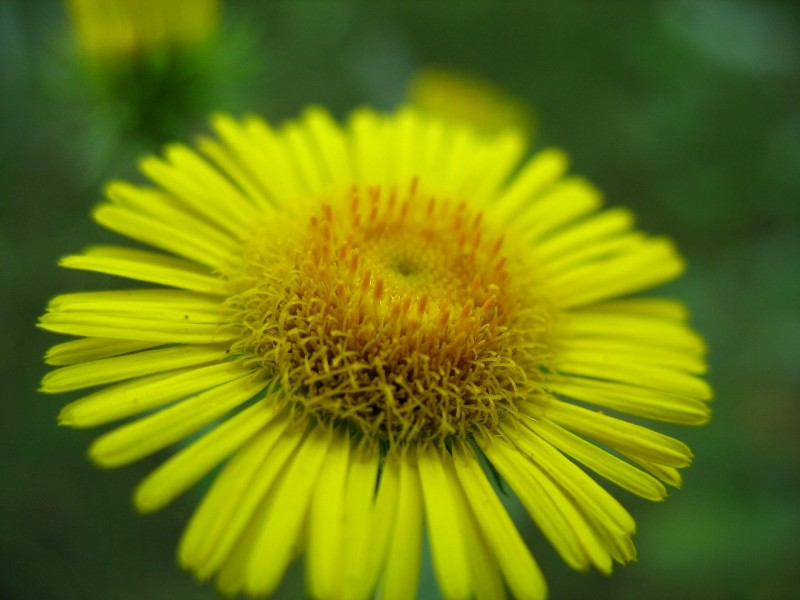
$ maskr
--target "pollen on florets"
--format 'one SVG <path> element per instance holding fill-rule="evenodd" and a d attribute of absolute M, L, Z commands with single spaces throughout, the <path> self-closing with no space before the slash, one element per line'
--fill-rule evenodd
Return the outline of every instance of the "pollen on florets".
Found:
<path fill-rule="evenodd" d="M 478 435 L 494 430 L 505 413 L 516 413 L 516 401 L 536 387 L 537 373 L 546 359 L 543 340 L 548 318 L 546 302 L 533 298 L 537 291 L 531 268 L 509 251 L 503 232 L 486 225 L 483 212 L 470 209 L 465 202 L 424 193 L 414 180 L 401 191 L 393 186 L 356 187 L 313 203 L 305 216 L 275 223 L 255 241 L 239 273 L 232 280 L 238 290 L 229 303 L 236 322 L 244 334 L 234 348 L 276 381 L 278 399 L 294 412 L 330 424 L 347 423 L 368 438 L 397 442 L 446 440 L 450 436 Z"/>

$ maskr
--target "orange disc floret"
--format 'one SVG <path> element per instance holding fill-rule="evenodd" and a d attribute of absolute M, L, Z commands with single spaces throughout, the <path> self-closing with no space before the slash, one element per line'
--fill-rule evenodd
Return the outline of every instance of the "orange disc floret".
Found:
<path fill-rule="evenodd" d="M 229 305 L 246 333 L 234 350 L 244 354 L 279 381 L 282 401 L 303 417 L 312 416 L 327 424 L 349 423 L 367 437 L 395 442 L 441 440 L 453 435 L 478 435 L 495 430 L 504 414 L 517 412 L 516 401 L 529 395 L 543 363 L 545 326 L 549 319 L 546 301 L 530 267 L 481 212 L 468 209 L 465 203 L 421 191 L 416 179 L 402 188 L 395 186 L 355 187 L 313 203 L 302 227 L 270 223 L 253 247 L 239 273 L 232 278 L 239 291 Z"/>

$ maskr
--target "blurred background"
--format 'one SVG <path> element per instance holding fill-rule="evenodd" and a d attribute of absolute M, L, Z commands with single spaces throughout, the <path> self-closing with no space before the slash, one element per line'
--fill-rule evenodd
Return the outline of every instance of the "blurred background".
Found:
<path fill-rule="evenodd" d="M 709 341 L 710 376 L 716 392 L 712 423 L 702 428 L 656 427 L 687 442 L 697 454 L 683 487 L 658 506 L 615 490 L 637 520 L 639 561 L 608 576 L 571 572 L 520 511 L 516 518 L 549 582 L 551 599 L 782 599 L 800 596 L 800 8 L 797 3 L 704 0 L 545 2 L 449 1 L 403 2 L 225 1 L 209 32 L 186 52 L 157 54 L 126 68 L 93 58 L 72 29 L 65 5 L 57 1 L 0 0 L 0 412 L 0 597 L 14 599 L 134 600 L 144 598 L 215 599 L 213 586 L 199 584 L 175 566 L 176 542 L 202 491 L 189 494 L 164 511 L 143 518 L 134 512 L 130 492 L 160 458 L 106 473 L 89 464 L 84 452 L 97 432 L 57 428 L 57 412 L 71 397 L 38 394 L 45 349 L 62 339 L 34 328 L 49 298 L 58 293 L 112 285 L 111 280 L 56 268 L 58 257 L 115 238 L 92 223 L 88 214 L 109 178 L 138 178 L 135 159 L 172 139 L 188 140 L 205 131 L 210 112 L 258 113 L 275 122 L 294 115 L 309 102 L 324 105 L 341 117 L 362 103 L 388 109 L 403 101 L 410 76 L 431 64 L 476 74 L 514 95 L 534 110 L 533 146 L 559 145 L 571 153 L 574 171 L 588 176 L 604 190 L 609 204 L 633 207 L 644 230 L 673 236 L 688 260 L 688 274 L 664 291 L 691 305 L 694 325 Z M 278 595 L 284 598 L 302 598 L 301 571 L 295 567 Z M 420 598 L 439 598 L 429 564 L 422 571 Z"/>

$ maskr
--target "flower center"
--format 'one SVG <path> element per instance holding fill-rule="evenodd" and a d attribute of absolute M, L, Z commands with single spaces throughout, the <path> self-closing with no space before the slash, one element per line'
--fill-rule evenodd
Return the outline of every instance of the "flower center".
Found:
<path fill-rule="evenodd" d="M 543 363 L 542 341 L 546 322 L 545 302 L 536 303 L 532 269 L 509 251 L 503 235 L 485 224 L 483 214 L 446 198 L 422 195 L 414 182 L 404 194 L 382 188 L 357 189 L 316 203 L 303 220 L 275 224 L 256 241 L 238 277 L 233 278 L 238 291 L 231 300 L 235 320 L 243 327 L 243 336 L 235 348 L 275 380 L 278 399 L 300 415 L 332 424 L 348 423 L 367 437 L 397 442 L 444 439 L 493 431 L 505 413 L 516 413 L 516 400 L 531 392 Z"/>

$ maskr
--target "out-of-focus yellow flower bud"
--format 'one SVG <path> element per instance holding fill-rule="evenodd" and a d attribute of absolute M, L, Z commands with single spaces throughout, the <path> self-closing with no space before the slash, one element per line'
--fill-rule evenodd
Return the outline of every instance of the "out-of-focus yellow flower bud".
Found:
<path fill-rule="evenodd" d="M 76 38 L 85 56 L 94 63 L 116 62 L 134 59 L 142 54 L 168 47 L 185 48 L 203 43 L 216 29 L 219 21 L 219 0 L 66 0 Z"/>
<path fill-rule="evenodd" d="M 492 84 L 474 75 L 439 67 L 430 67 L 420 71 L 412 78 L 407 92 L 408 102 L 420 110 L 458 121 L 467 122 L 480 129 L 492 132 L 508 128 L 515 128 L 529 136 L 533 133 L 535 121 L 532 109 L 523 101 Z"/>

